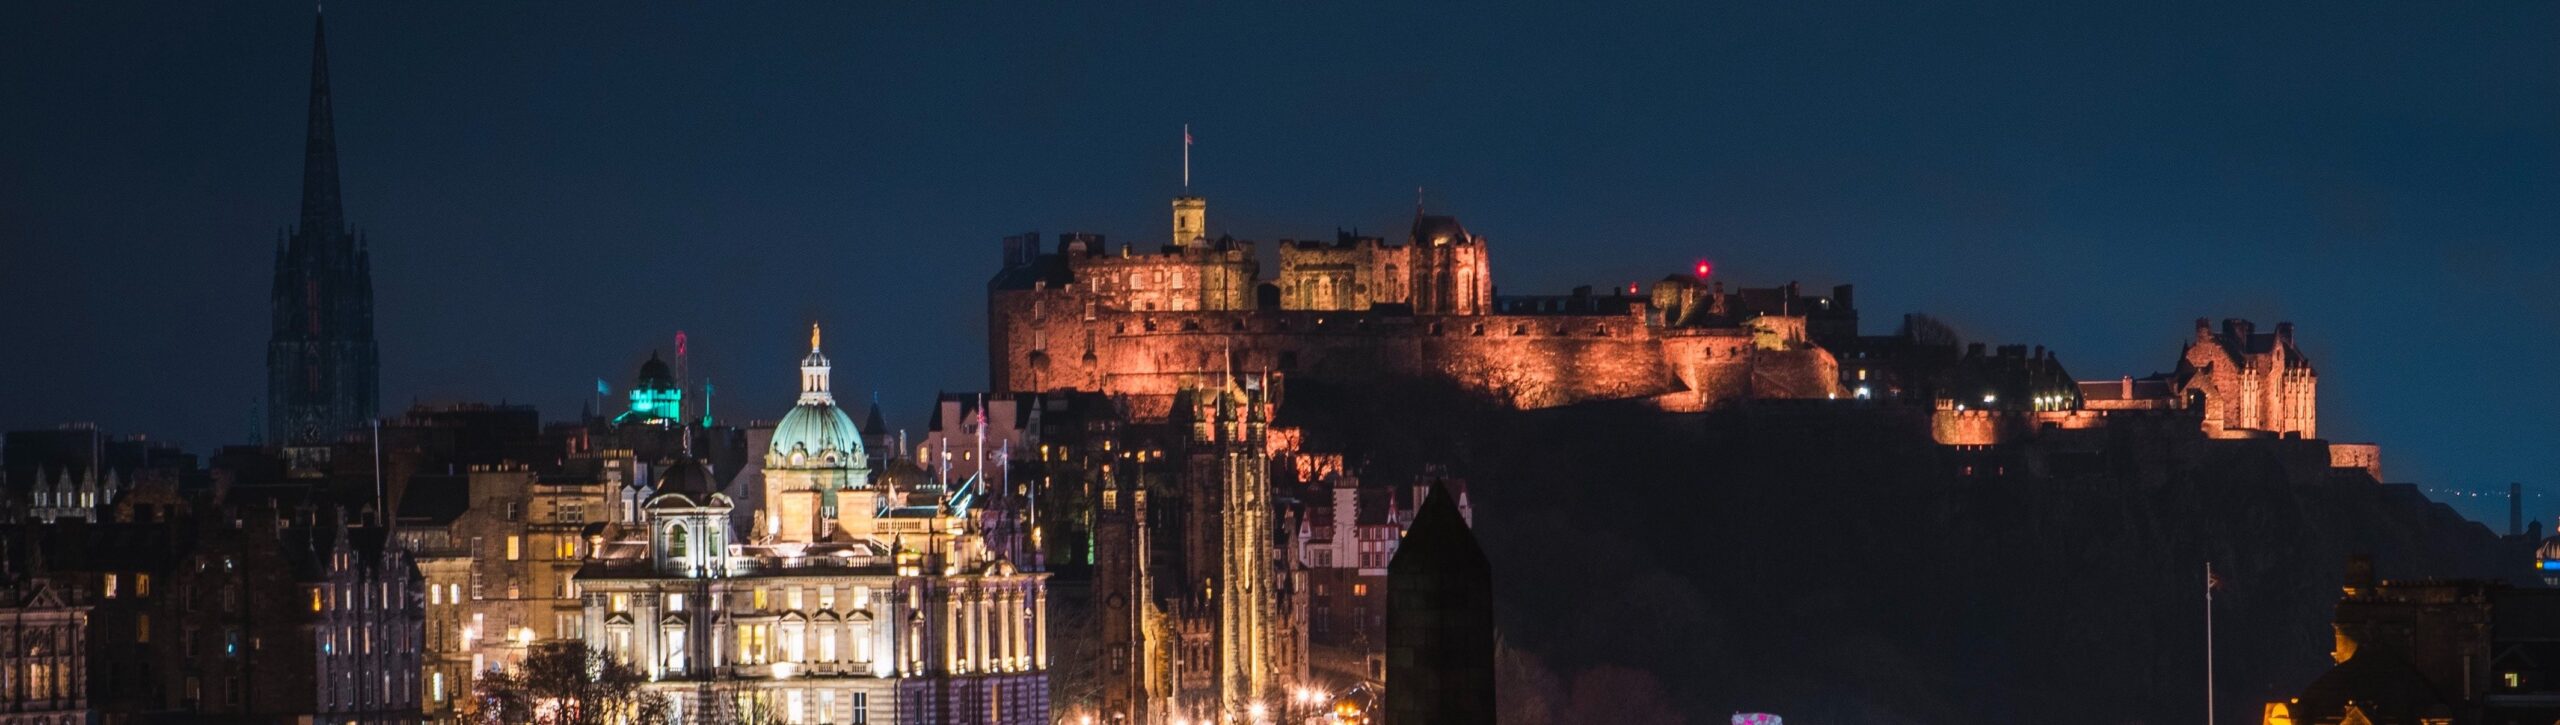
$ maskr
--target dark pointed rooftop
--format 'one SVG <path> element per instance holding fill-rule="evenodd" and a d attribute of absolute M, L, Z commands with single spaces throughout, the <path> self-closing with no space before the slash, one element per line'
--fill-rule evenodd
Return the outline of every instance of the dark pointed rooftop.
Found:
<path fill-rule="evenodd" d="M 325 34 L 325 17 L 315 16 L 311 86 L 308 113 L 300 229 L 335 236 L 346 228 L 341 201 Z"/>
<path fill-rule="evenodd" d="M 885 435 L 888 430 L 879 401 L 875 395 L 870 406 L 865 422 L 861 426 L 861 432 L 867 436 Z"/>

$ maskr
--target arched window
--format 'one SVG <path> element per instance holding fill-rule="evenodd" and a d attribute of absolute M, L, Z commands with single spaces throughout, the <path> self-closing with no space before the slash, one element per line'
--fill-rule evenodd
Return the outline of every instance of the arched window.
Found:
<path fill-rule="evenodd" d="M 680 559 L 688 556 L 688 534 L 686 528 L 679 523 L 671 528 L 669 536 L 669 549 L 671 557 Z"/>

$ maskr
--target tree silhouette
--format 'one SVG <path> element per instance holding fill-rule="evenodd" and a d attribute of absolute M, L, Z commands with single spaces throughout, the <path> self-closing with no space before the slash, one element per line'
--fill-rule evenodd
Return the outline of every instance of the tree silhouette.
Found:
<path fill-rule="evenodd" d="M 475 687 L 479 721 L 491 723 L 540 723 L 546 725 L 605 725 L 609 723 L 666 723 L 671 709 L 666 696 L 644 690 L 648 677 L 628 665 L 587 648 L 583 642 L 571 641 L 535 644 L 522 665 L 511 670 L 485 672 Z"/>

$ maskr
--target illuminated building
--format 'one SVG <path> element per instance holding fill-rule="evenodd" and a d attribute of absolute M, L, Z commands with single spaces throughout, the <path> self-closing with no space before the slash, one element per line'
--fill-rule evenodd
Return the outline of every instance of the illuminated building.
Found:
<path fill-rule="evenodd" d="M 616 425 L 628 424 L 673 425 L 683 420 L 683 388 L 679 386 L 668 366 L 653 351 L 649 360 L 642 365 L 628 393 L 628 409 L 613 418 Z"/>
<path fill-rule="evenodd" d="M 1281 592 L 1284 580 L 1273 569 L 1273 514 L 1266 438 L 1271 404 L 1262 382 L 1231 376 L 1225 386 L 1193 392 L 1189 511 L 1193 526 L 1188 558 L 1193 580 L 1203 582 L 1207 600 L 1189 599 L 1190 610 L 1215 610 L 1214 664 L 1202 660 L 1200 668 L 1212 672 L 1218 713 L 1231 716 L 1279 698 L 1284 672 Z M 1176 701 L 1198 696 L 1176 690 Z"/>
<path fill-rule="evenodd" d="M 992 545 L 984 532 L 1014 512 L 984 478 L 896 482 L 871 470 L 861 434 L 832 396 L 830 363 L 813 328 L 811 348 L 801 362 L 799 401 L 774 428 L 759 457 L 756 487 L 765 502 L 742 533 L 733 526 L 735 503 L 700 462 L 680 461 L 654 482 L 631 525 L 601 537 L 577 576 L 585 638 L 596 650 L 631 663 L 653 679 L 652 689 L 673 696 L 684 720 L 725 723 L 762 715 L 789 723 L 1048 723 L 1048 608 L 1046 574 L 1020 566 L 1024 552 Z"/>
<path fill-rule="evenodd" d="M 139 436 L 111 436 L 89 424 L 68 424 L 51 429 L 11 431 L 0 437 L 0 508 L 0 521 L 48 523 L 63 520 L 106 521 L 124 494 L 148 482 L 173 489 L 180 479 L 199 473 L 196 457 L 172 445 Z"/>
<path fill-rule="evenodd" d="M 1037 233 L 1009 237 L 989 292 L 991 388 L 999 391 L 1092 391 L 1128 399 L 1133 420 L 1162 421 L 1182 391 L 1215 385 L 1230 356 L 1237 367 L 1323 381 L 1371 383 L 1411 378 L 1445 381 L 1531 409 L 1595 400 L 1646 400 L 1672 410 L 1696 410 L 1749 398 L 1826 398 L 1838 395 L 1835 365 L 1821 338 L 1856 324 L 1845 293 L 1836 299 L 1799 295 L 1794 286 L 1727 293 L 1720 282 L 1674 277 L 1645 290 L 1621 287 L 1551 296 L 1495 296 L 1486 241 L 1451 216 L 1417 212 L 1401 242 L 1343 232 L 1331 241 L 1280 240 L 1277 276 L 1263 277 L 1253 242 L 1191 231 L 1206 228 L 1206 200 L 1185 195 L 1174 202 L 1174 242 L 1153 248 L 1111 247 L 1100 234 L 1063 233 L 1049 249 Z"/>
<path fill-rule="evenodd" d="M 2271 333 L 2258 333 L 2251 321 L 2227 318 L 2217 332 L 2207 319 L 2196 319 L 2192 339 L 2183 350 L 2173 373 L 2079 383 L 2089 409 L 2108 411 L 2182 411 L 2197 418 L 2204 433 L 2214 438 L 2277 437 L 2317 438 L 2317 371 L 2296 343 L 2292 323 L 2279 322 Z"/>
<path fill-rule="evenodd" d="M 314 467 L 328 454 L 327 443 L 373 419 L 378 407 L 378 352 L 374 336 L 369 254 L 364 237 L 348 228 L 342 205 L 323 21 L 315 21 L 300 219 L 291 234 L 279 239 L 274 261 L 271 331 L 267 354 L 267 443 L 292 449 L 297 467 Z"/>
<path fill-rule="evenodd" d="M 628 451 L 605 451 L 579 460 L 565 470 L 544 474 L 517 463 L 473 465 L 459 481 L 437 480 L 411 487 L 401 505 L 397 533 L 402 547 L 414 554 L 426 591 L 422 701 L 429 716 L 448 715 L 469 702 L 474 682 L 487 670 L 514 667 L 537 643 L 582 637 L 583 615 L 573 578 L 592 548 L 591 535 L 629 522 L 620 501 L 633 484 L 646 479 L 652 469 L 630 458 Z"/>
<path fill-rule="evenodd" d="M 92 712 L 89 699 L 89 607 L 74 596 L 41 579 L 12 575 L 0 578 L 0 644 L 0 672 L 8 685 L 0 688 L 0 722 L 71 725 L 89 722 Z"/>

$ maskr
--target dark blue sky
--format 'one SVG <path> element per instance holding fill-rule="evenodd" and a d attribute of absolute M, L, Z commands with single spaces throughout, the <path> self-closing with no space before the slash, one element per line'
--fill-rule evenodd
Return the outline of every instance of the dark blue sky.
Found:
<path fill-rule="evenodd" d="M 2322 432 L 2383 443 L 2390 477 L 2457 489 L 2549 484 L 2537 515 L 2560 514 L 2560 449 L 2546 370 L 2560 350 L 2560 2 L 2448 3 L 1666 3 L 1654 6 L 1301 3 L 967 5 L 950 3 L 709 4 L 341 3 L 328 11 L 348 214 L 373 239 L 386 406 L 459 399 L 530 401 L 561 417 L 684 328 L 729 417 L 772 417 L 788 407 L 804 325 L 825 320 L 842 391 L 878 391 L 907 426 L 933 391 L 983 386 L 982 288 L 1006 233 L 1083 230 L 1149 243 L 1166 235 L 1166 199 L 1178 188 L 1178 126 L 1190 122 L 1213 231 L 1260 239 L 1394 228 L 1409 215 L 1414 187 L 1492 241 L 1498 283 L 1512 293 L 1654 278 L 1704 256 L 1741 284 L 1855 282 L 1872 332 L 1915 310 L 1946 318 L 1970 339 L 2048 344 L 2083 379 L 2166 369 L 2195 316 L 2293 320 L 2322 373 Z M 209 448 L 256 428 L 272 243 L 295 217 L 311 8 L 298 4 L 17 2 L 0 10 L 0 420 L 11 429 L 80 419 Z M 2465 512 L 2502 521 L 2502 505 L 2482 501 Z"/>

